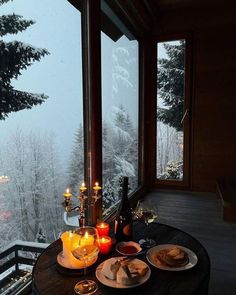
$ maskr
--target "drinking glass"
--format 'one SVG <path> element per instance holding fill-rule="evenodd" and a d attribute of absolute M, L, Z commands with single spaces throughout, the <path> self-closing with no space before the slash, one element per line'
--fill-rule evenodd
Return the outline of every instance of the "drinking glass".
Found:
<path fill-rule="evenodd" d="M 84 266 L 84 276 L 86 276 L 86 272 L 87 266 L 89 266 L 93 264 L 96 260 L 99 252 L 99 241 L 98 234 L 96 228 L 87 226 L 83 227 L 81 227 L 76 230 L 75 233 L 78 234 L 79 238 L 77 243 L 76 248 L 72 249 L 72 255 L 77 259 L 83 262 Z M 79 294 L 84 295 L 92 294 L 96 292 L 98 288 L 96 283 L 92 280 L 88 280 L 85 278 L 85 279 L 80 281 L 75 285 L 74 289 L 75 293 Z"/>
<path fill-rule="evenodd" d="M 153 239 L 149 238 L 147 232 L 149 224 L 152 223 L 158 219 L 157 208 L 154 207 L 147 203 L 143 202 L 143 200 L 139 200 L 137 204 L 136 208 L 134 212 L 134 219 L 141 221 L 143 221 L 146 225 L 146 233 L 144 239 L 140 240 L 139 242 L 141 245 L 142 246 L 149 248 L 156 245 L 156 243 Z"/>

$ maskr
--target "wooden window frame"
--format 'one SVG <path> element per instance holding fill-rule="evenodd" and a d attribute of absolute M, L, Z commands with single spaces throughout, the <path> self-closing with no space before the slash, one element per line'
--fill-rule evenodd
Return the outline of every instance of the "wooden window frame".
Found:
<path fill-rule="evenodd" d="M 68 0 L 72 5 L 81 11 L 82 41 L 83 86 L 84 139 L 84 172 L 86 184 L 90 189 L 97 180 L 102 185 L 102 126 L 101 71 L 101 22 L 100 18 L 101 10 L 101 0 L 82 0 L 79 2 L 75 0 Z M 150 116 L 153 101 L 151 98 L 156 93 L 155 83 L 156 77 L 154 74 L 150 79 L 150 72 L 155 73 L 156 69 L 153 65 L 153 57 L 155 57 L 155 40 L 150 36 L 144 37 L 138 34 L 132 26 L 132 22 L 125 18 L 125 26 L 129 23 L 128 27 L 139 43 L 139 138 L 139 176 L 138 181 L 139 185 L 136 191 L 131 194 L 130 199 L 132 205 L 145 194 L 153 182 L 153 174 L 150 178 L 150 168 L 153 161 L 150 161 L 149 153 L 150 149 L 150 142 L 154 147 L 155 143 L 150 137 L 150 131 L 156 116 Z M 102 199 L 100 199 L 89 214 L 89 224 L 94 225 L 98 219 L 102 220 Z M 109 216 L 109 219 L 113 218 L 114 213 Z M 125 17 L 121 15 L 121 21 Z"/>
<path fill-rule="evenodd" d="M 188 114 L 184 122 L 185 126 L 184 133 L 184 152 L 183 156 L 184 160 L 184 165 L 183 169 L 184 173 L 183 181 L 173 180 L 162 180 L 156 178 L 156 154 L 157 142 L 155 144 L 155 155 L 152 154 L 153 159 L 155 159 L 154 164 L 152 168 L 152 172 L 155 176 L 155 179 L 153 185 L 154 188 L 160 188 L 183 189 L 190 189 L 191 173 L 190 159 L 191 143 L 191 105 L 192 83 L 192 37 L 190 33 L 183 33 L 179 34 L 160 36 L 156 37 L 156 61 L 157 59 L 157 44 L 160 42 L 167 42 L 176 41 L 182 39 L 186 40 L 185 65 L 185 87 L 184 110 L 188 110 Z M 157 124 L 157 120 L 155 120 L 155 137 L 156 139 Z M 155 111 L 157 107 L 157 95 L 155 95 Z M 156 83 L 157 85 L 157 78 Z M 157 68 L 157 62 L 156 65 Z"/>

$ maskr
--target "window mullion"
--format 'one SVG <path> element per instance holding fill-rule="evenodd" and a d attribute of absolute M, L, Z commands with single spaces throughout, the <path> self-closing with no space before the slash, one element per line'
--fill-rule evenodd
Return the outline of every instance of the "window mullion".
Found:
<path fill-rule="evenodd" d="M 83 5 L 84 5 L 82 23 L 82 41 L 83 63 L 83 83 L 84 89 L 83 93 L 84 109 L 85 143 L 85 180 L 90 190 L 90 196 L 92 193 L 92 188 L 95 182 L 102 183 L 102 139 L 101 120 L 102 122 L 101 113 L 101 53 L 100 30 L 100 0 L 84 0 Z M 89 224 L 95 224 L 97 220 L 101 218 L 102 212 L 102 200 L 100 199 L 88 214 Z"/>

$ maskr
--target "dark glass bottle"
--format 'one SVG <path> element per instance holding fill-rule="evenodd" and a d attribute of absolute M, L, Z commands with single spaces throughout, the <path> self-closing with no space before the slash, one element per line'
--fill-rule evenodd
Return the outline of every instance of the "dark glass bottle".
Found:
<path fill-rule="evenodd" d="M 132 213 L 128 198 L 128 177 L 122 177 L 120 183 L 120 190 L 119 194 L 120 196 L 121 202 L 116 215 L 115 222 L 115 236 L 116 242 L 124 241 L 128 241 L 132 240 Z"/>

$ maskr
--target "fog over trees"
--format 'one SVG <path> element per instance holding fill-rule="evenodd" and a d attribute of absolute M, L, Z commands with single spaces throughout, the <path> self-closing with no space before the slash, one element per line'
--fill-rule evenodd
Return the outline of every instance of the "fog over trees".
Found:
<path fill-rule="evenodd" d="M 0 175 L 8 175 L 9 181 L 0 184 L 0 231 L 1 235 L 0 248 L 4 247 L 12 241 L 17 239 L 31 241 L 50 242 L 58 238 L 60 233 L 66 228 L 63 219 L 64 209 L 61 204 L 63 200 L 63 193 L 68 186 L 74 195 L 78 195 L 80 185 L 84 179 L 84 141 L 83 126 L 78 119 L 78 126 L 74 134 L 72 149 L 68 151 L 69 158 L 66 164 L 62 163 L 62 159 L 55 135 L 50 132 L 50 125 L 47 131 L 35 130 L 28 131 L 18 128 L 12 131 L 4 138 L 0 138 Z M 129 44 L 125 45 L 114 46 L 111 56 L 112 62 L 110 70 L 112 74 L 108 98 L 111 103 L 111 109 L 103 108 L 103 112 L 109 112 L 109 116 L 103 116 L 102 130 L 103 164 L 103 208 L 106 213 L 118 203 L 119 178 L 128 175 L 131 193 L 138 187 L 138 144 L 139 127 L 138 122 L 138 87 L 137 54 L 135 46 Z M 159 75 L 159 94 L 162 100 L 162 104 L 158 109 L 158 124 L 157 133 L 158 141 L 157 150 L 158 174 L 160 178 L 175 179 L 182 179 L 182 145 L 183 139 L 182 126 L 179 121 L 183 116 L 183 85 L 180 80 L 185 75 L 182 66 L 184 45 L 180 44 L 166 45 L 167 57 L 160 60 Z M 38 49 L 19 41 L 11 42 L 5 42 L 0 39 L 0 119 L 7 121 L 9 114 L 41 103 L 48 98 L 43 94 L 36 94 L 14 89 L 11 82 L 13 78 L 18 79 L 23 69 L 27 69 L 34 61 L 40 61 L 42 57 L 48 54 L 47 49 Z M 35 22 L 16 15 L 2 15 L 0 19 L 0 37 L 25 30 Z M 178 78 L 179 84 L 168 82 Z M 10 0 L 0 0 L 0 6 L 5 3 Z"/>
<path fill-rule="evenodd" d="M 5 144 L 1 143 L 1 150 L 0 157 L 1 169 L 9 178 L 9 182 L 0 185 L 0 193 L 1 211 L 2 219 L 0 219 L 1 229 L 1 243 L 6 243 L 12 240 L 19 239 L 30 241 L 37 241 L 37 236 L 41 230 L 45 236 L 45 241 L 51 241 L 57 238 L 59 233 L 63 227 L 63 223 L 62 214 L 63 210 L 61 205 L 62 199 L 62 194 L 66 183 L 64 177 L 61 173 L 62 169 L 60 166 L 59 158 L 54 145 L 52 134 L 38 134 L 32 133 L 26 134 L 21 130 L 16 130 Z"/>

